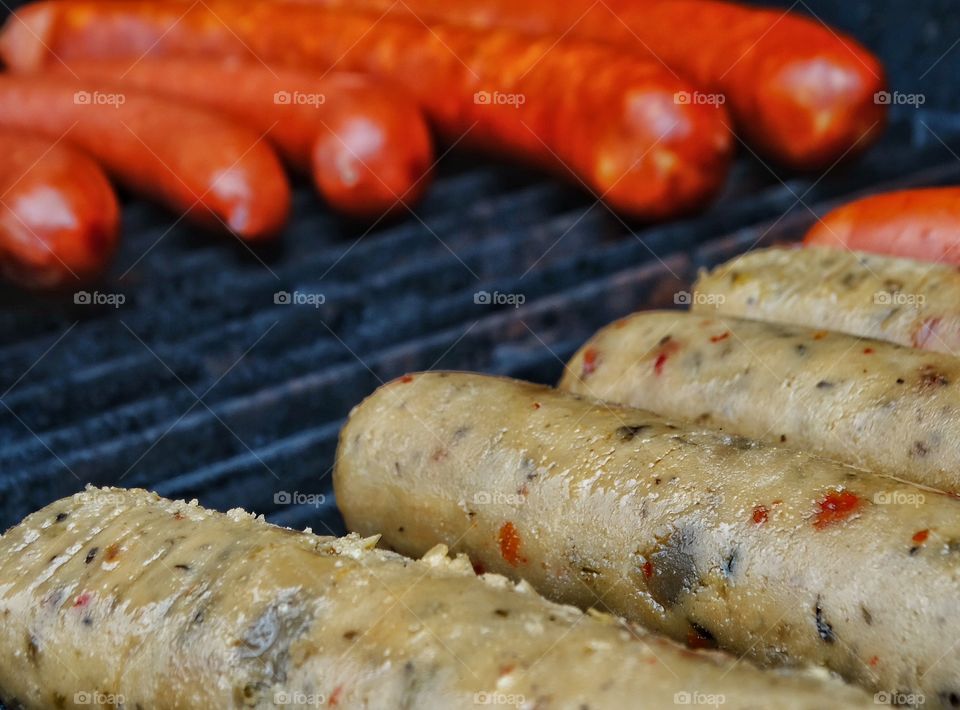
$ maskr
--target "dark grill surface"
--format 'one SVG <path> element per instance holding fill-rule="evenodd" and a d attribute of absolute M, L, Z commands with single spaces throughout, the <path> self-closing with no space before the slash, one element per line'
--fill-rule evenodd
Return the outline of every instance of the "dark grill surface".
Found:
<path fill-rule="evenodd" d="M 960 182 L 960 122 L 954 81 L 960 60 L 960 20 L 948 1 L 782 2 L 783 7 L 812 14 L 864 40 L 887 64 L 892 89 L 924 95 L 924 106 L 892 106 L 894 123 L 881 143 L 861 159 L 818 176 L 781 178 L 746 157 L 737 165 L 723 198 L 703 215 L 647 229 L 625 224 L 580 191 L 528 172 L 467 158 L 444 161 L 426 200 L 412 215 L 369 231 L 334 219 L 305 185 L 299 188 L 292 222 L 279 252 L 254 255 L 228 238 L 212 238 L 139 201 L 124 206 L 124 243 L 112 277 L 98 291 L 126 298 L 120 307 L 72 304 L 72 297 L 40 300 L 0 289 L 0 531 L 38 507 L 91 483 L 143 486 L 219 508 L 245 506 L 283 524 L 342 532 L 329 488 L 337 431 L 349 409 L 384 380 L 410 370 L 459 367 L 553 383 L 576 346 L 608 321 L 640 308 L 675 307 L 674 295 L 688 286 L 698 267 L 716 264 L 753 246 L 793 240 L 821 213 L 845 199 L 884 188 Z M 321 307 L 274 303 L 280 291 L 324 295 Z M 523 296 L 524 305 L 474 303 L 478 291 Z M 327 495 L 323 505 L 283 503 L 283 492 Z"/>
<path fill-rule="evenodd" d="M 754 245 L 795 239 L 817 214 L 858 192 L 899 185 L 946 183 L 960 179 L 960 127 L 927 111 L 892 127 L 882 144 L 854 164 L 835 169 L 822 178 L 794 178 L 783 183 L 762 165 L 742 160 L 724 197 L 708 213 L 666 225 L 644 228 L 625 224 L 577 190 L 513 169 L 467 160 L 444 162 L 429 196 L 414 215 L 366 233 L 332 218 L 305 185 L 298 189 L 294 220 L 278 253 L 253 255 L 229 239 L 204 236 L 182 222 L 170 231 L 171 217 L 140 202 L 126 205 L 123 248 L 111 281 L 98 287 L 101 294 L 121 294 L 126 300 L 120 307 L 73 304 L 72 298 L 38 301 L 10 292 L 0 294 L 0 527 L 12 524 L 32 510 L 89 483 L 148 487 L 168 496 L 192 498 L 221 509 L 242 505 L 281 523 L 338 532 L 343 528 L 333 505 L 329 477 L 339 426 L 351 407 L 383 381 L 407 371 L 434 368 L 471 369 L 553 383 L 576 346 L 605 323 L 639 308 L 670 307 L 700 266 L 718 263 Z M 274 303 L 280 292 L 324 295 L 323 306 Z M 480 291 L 523 296 L 523 307 L 474 302 Z M 326 494 L 325 504 L 286 504 L 281 493 Z"/>

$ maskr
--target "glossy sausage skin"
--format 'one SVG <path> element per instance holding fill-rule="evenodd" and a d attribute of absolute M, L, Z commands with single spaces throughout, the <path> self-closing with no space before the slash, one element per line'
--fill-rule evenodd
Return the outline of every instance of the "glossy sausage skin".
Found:
<path fill-rule="evenodd" d="M 771 248 L 751 251 L 700 275 L 695 285 L 692 309 L 708 315 L 721 315 L 800 325 L 816 330 L 825 329 L 958 356 L 960 352 L 960 271 L 952 265 L 929 263 L 833 248 L 811 247 L 804 249 Z"/>
<path fill-rule="evenodd" d="M 253 60 L 247 62 L 144 58 L 139 60 L 89 61 L 73 62 L 63 70 L 86 80 L 106 81 L 148 91 L 224 113 L 268 138 L 288 162 L 303 173 L 312 175 L 319 190 L 333 208 L 358 218 L 375 218 L 398 207 L 399 201 L 415 204 L 428 184 L 433 155 L 429 129 L 417 105 L 400 91 L 365 76 L 334 71 L 321 77 L 310 73 L 269 67 Z"/>
<path fill-rule="evenodd" d="M 536 34 L 559 35 L 608 43 L 666 64 L 706 92 L 722 93 L 742 135 L 760 155 L 797 170 L 825 169 L 845 155 L 863 150 L 881 133 L 885 119 L 885 105 L 874 96 L 885 88 L 884 71 L 877 58 L 853 39 L 801 14 L 713 0 L 610 0 L 598 3 L 593 0 L 535 1 L 495 0 L 330 0 L 300 0 L 327 6 L 361 7 L 380 12 L 408 13 L 427 21 L 447 22 L 484 28 L 503 27 Z"/>
<path fill-rule="evenodd" d="M 669 706 L 677 692 L 719 696 L 727 709 L 746 710 L 770 704 L 788 710 L 872 708 L 869 698 L 834 680 L 805 674 L 771 675 L 716 653 L 694 653 L 612 617 L 548 603 L 529 588 L 492 575 L 478 579 L 465 558 L 449 559 L 442 545 L 417 562 L 374 548 L 376 538 L 331 538 L 275 527 L 237 509 L 223 514 L 137 490 L 92 489 L 49 505 L 0 537 L 0 693 L 10 707 L 39 709 L 88 706 L 196 710 L 239 708 L 463 708 L 481 706 L 618 709 L 628 706 L 652 710 Z"/>
<path fill-rule="evenodd" d="M 559 385 L 563 390 L 653 411 L 668 418 L 685 420 L 813 453 L 960 495 L 960 360 L 947 355 L 813 328 L 676 311 L 646 311 L 615 322 L 592 337 L 571 360 Z"/>
<path fill-rule="evenodd" d="M 826 246 L 948 264 L 960 265 L 960 187 L 936 187 L 897 191 L 869 196 L 846 204 L 830 212 L 821 220 L 814 224 L 803 239 L 806 246 Z"/>
<path fill-rule="evenodd" d="M 698 644 L 714 639 L 722 647 L 766 665 L 813 661 L 877 692 L 922 692 L 928 707 L 948 707 L 960 689 L 960 657 L 948 652 L 960 632 L 954 612 L 960 588 L 960 500 L 818 457 L 659 418 L 650 412 L 601 403 L 538 385 L 474 374 L 437 372 L 410 375 L 387 384 L 354 409 L 341 435 L 334 478 L 337 501 L 349 529 L 365 534 L 378 529 L 385 544 L 403 554 L 418 554 L 439 542 L 466 553 L 483 569 L 524 579 L 549 598 L 583 607 L 597 604 L 657 631 Z"/>
<path fill-rule="evenodd" d="M 0 76 L 0 128 L 32 131 L 54 140 L 64 140 L 88 153 L 118 180 L 143 195 L 214 228 L 226 227 L 244 240 L 257 241 L 275 236 L 286 221 L 290 198 L 288 183 L 276 155 L 257 133 L 214 114 L 115 85 L 53 76 L 15 76 L 7 74 Z"/>
<path fill-rule="evenodd" d="M 416 97 L 445 141 L 547 167 L 586 185 L 596 196 L 627 215 L 649 220 L 669 217 L 701 207 L 722 185 L 732 149 L 725 110 L 720 106 L 678 102 L 676 95 L 693 90 L 661 64 L 593 43 L 530 37 L 504 30 L 481 31 L 445 26 L 428 27 L 416 20 L 334 11 L 303 4 L 212 2 L 208 3 L 88 2 L 72 1 L 34 4 L 19 11 L 3 30 L 2 54 L 10 67 L 24 69 L 89 58 L 187 55 L 249 58 L 251 53 L 264 61 L 323 71 L 333 68 L 371 73 L 399 85 Z"/>
<path fill-rule="evenodd" d="M 24 133 L 0 131 L 0 271 L 7 280 L 30 289 L 44 290 L 78 286 L 99 276 L 108 265 L 117 245 L 119 225 L 119 209 L 116 196 L 104 173 L 91 159 L 65 145 Z"/>

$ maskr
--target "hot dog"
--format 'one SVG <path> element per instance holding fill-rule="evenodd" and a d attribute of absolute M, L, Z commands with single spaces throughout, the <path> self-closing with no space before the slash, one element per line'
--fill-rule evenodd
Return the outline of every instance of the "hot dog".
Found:
<path fill-rule="evenodd" d="M 950 264 L 960 264 L 960 187 L 940 187 L 898 191 L 869 196 L 844 205 L 828 213 L 824 218 L 813 225 L 804 238 L 804 244 L 808 246 L 826 246 Z"/>
<path fill-rule="evenodd" d="M 954 355 L 960 354 L 960 276 L 955 267 L 830 248 L 787 249 L 773 248 L 749 252 L 701 275 L 696 283 L 692 309 L 699 312 L 794 324 L 814 329 L 826 329 Z"/>
<path fill-rule="evenodd" d="M 676 101 L 676 95 L 693 90 L 661 65 L 592 43 L 529 37 L 503 30 L 482 31 L 444 26 L 427 27 L 420 21 L 327 10 L 310 5 L 267 2 L 236 3 L 231 0 L 205 3 L 91 2 L 71 1 L 33 4 L 21 10 L 5 26 L 0 50 L 8 65 L 16 69 L 40 68 L 57 61 L 130 56 L 256 57 L 269 62 L 323 71 L 333 68 L 371 73 L 403 87 L 416 97 L 445 141 L 519 159 L 571 175 L 621 212 L 643 219 L 666 218 L 701 206 L 721 185 L 732 149 L 723 107 Z"/>
<path fill-rule="evenodd" d="M 431 139 L 425 120 L 414 102 L 401 92 L 367 77 L 335 71 L 324 76 L 264 66 L 257 62 L 232 62 L 144 58 L 136 61 L 97 61 L 75 62 L 63 70 L 87 80 L 112 82 L 220 111 L 267 137 L 290 164 L 303 173 L 312 174 L 319 191 L 334 208 L 355 217 L 374 218 L 397 207 L 399 202 L 416 203 L 427 185 L 432 161 Z"/>
<path fill-rule="evenodd" d="M 601 403 L 545 387 L 495 377 L 458 373 L 425 373 L 406 376 L 382 387 L 353 411 L 341 434 L 334 477 L 336 497 L 349 529 L 365 534 L 376 528 L 389 548 L 415 556 L 438 542 L 467 553 L 480 568 L 524 579 L 549 598 L 583 607 L 598 605 L 674 637 L 699 643 L 709 640 L 763 664 L 815 661 L 875 691 L 924 694 L 927 707 L 950 707 L 960 690 L 960 657 L 949 652 L 959 631 L 953 611 L 960 591 L 960 500 L 821 458 L 658 418 L 649 412 Z"/>
<path fill-rule="evenodd" d="M 446 708 L 487 704 L 550 708 L 660 708 L 685 695 L 711 696 L 727 707 L 745 710 L 771 703 L 787 710 L 872 707 L 869 698 L 837 681 L 809 674 L 771 675 L 715 653 L 693 653 L 600 612 L 589 614 L 542 600 L 525 585 L 515 586 L 493 575 L 478 579 L 465 558 L 449 559 L 441 545 L 418 562 L 373 548 L 376 539 L 322 537 L 271 526 L 237 509 L 225 515 L 136 490 L 91 489 L 40 510 L 0 538 L 0 695 L 15 708 L 46 708 L 109 704 L 114 707 L 195 709 L 239 707 Z"/>
<path fill-rule="evenodd" d="M 573 37 L 607 43 L 662 62 L 706 91 L 725 98 L 739 131 L 761 155 L 796 169 L 811 170 L 826 168 L 846 154 L 863 150 L 882 130 L 885 113 L 882 94 L 885 84 L 883 69 L 877 58 L 851 38 L 800 14 L 712 0 L 663 0 L 659 1 L 611 0 L 600 3 L 589 0 L 518 2 L 507 0 L 359 0 L 303 0 L 328 6 L 365 7 L 379 12 L 410 13 L 427 21 L 449 22 L 485 28 L 504 27 L 531 33 Z M 690 100 L 718 100 L 701 94 L 689 96 Z"/>
<path fill-rule="evenodd" d="M 118 241 L 119 209 L 115 193 L 101 169 L 89 158 L 66 146 L 26 134 L 0 131 L 0 271 L 9 281 L 30 289 L 57 289 L 67 286 L 77 286 L 100 275 L 109 263 Z"/>
<path fill-rule="evenodd" d="M 830 458 L 960 494 L 960 387 L 960 360 L 944 354 L 813 329 L 683 312 L 643 312 L 615 322 L 595 335 L 571 360 L 559 385 L 560 389 L 652 411 L 666 417 L 692 421 L 729 432 L 826 455 Z"/>
<path fill-rule="evenodd" d="M 111 174 L 134 190 L 200 222 L 220 229 L 223 225 L 245 240 L 258 241 L 274 236 L 284 224 L 290 202 L 289 187 L 278 159 L 259 134 L 231 123 L 217 115 L 113 85 L 49 76 L 14 76 L 0 75 L 0 129 L 29 130 L 56 141 L 62 139 L 89 154 Z"/>

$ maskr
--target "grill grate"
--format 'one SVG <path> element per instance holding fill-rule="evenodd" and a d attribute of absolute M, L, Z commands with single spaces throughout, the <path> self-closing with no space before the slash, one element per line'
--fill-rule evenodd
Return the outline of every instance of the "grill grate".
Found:
<path fill-rule="evenodd" d="M 0 292 L 0 421 L 0 524 L 11 525 L 35 508 L 90 483 L 146 486 L 168 496 L 193 498 L 218 509 L 241 505 L 282 523 L 338 532 L 343 528 L 329 495 L 324 506 L 277 504 L 277 492 L 327 493 L 338 428 L 351 407 L 383 381 L 406 371 L 435 367 L 472 369 L 552 383 L 575 347 L 606 322 L 642 307 L 673 307 L 674 294 L 688 285 L 697 268 L 726 259 L 754 244 L 793 239 L 819 212 L 854 194 L 882 186 L 943 183 L 960 180 L 960 165 L 950 151 L 960 150 L 960 127 L 948 116 L 920 114 L 945 142 L 927 140 L 930 132 L 921 123 L 897 123 L 874 151 L 818 180 L 793 177 L 784 184 L 761 165 L 744 160 L 737 165 L 725 195 L 707 213 L 665 225 L 631 228 L 576 190 L 514 168 L 480 166 L 465 159 L 446 161 L 418 214 L 366 233 L 327 214 L 304 184 L 296 193 L 295 219 L 277 253 L 256 255 L 180 224 L 167 233 L 171 217 L 140 202 L 126 205 L 123 247 L 111 281 L 98 291 L 123 295 L 127 301 L 118 308 L 31 299 L 12 291 Z M 324 294 L 322 306 L 276 304 L 275 293 Z M 475 303 L 476 292 L 523 295 L 524 305 Z"/>

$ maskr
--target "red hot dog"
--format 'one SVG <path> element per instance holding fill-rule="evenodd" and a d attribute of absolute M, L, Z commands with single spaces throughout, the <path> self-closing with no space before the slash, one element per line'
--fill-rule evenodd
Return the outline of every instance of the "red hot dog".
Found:
<path fill-rule="evenodd" d="M 0 271 L 7 280 L 31 289 L 53 289 L 79 285 L 99 275 L 108 264 L 118 242 L 119 211 L 116 196 L 104 173 L 92 160 L 67 146 L 26 134 L 0 131 Z"/>
<path fill-rule="evenodd" d="M 63 139 L 89 154 L 116 178 L 134 190 L 200 222 L 217 227 L 223 225 L 245 240 L 256 241 L 271 237 L 281 229 L 286 219 L 290 200 L 289 187 L 276 155 L 258 134 L 213 114 L 121 87 L 50 76 L 22 76 L 0 75 L 0 128 L 32 131 L 54 140 Z"/>
<path fill-rule="evenodd" d="M 874 195 L 851 202 L 830 212 L 805 235 L 804 244 L 808 246 L 828 246 L 935 262 L 960 264 L 960 187 L 939 187 L 905 190 Z"/>
<path fill-rule="evenodd" d="M 861 151 L 882 131 L 886 107 L 875 96 L 885 88 L 884 72 L 878 60 L 856 41 L 799 14 L 712 0 L 605 0 L 567 0 L 563 2 L 491 0 L 301 0 L 330 7 L 342 6 L 402 14 L 410 13 L 429 22 L 446 22 L 484 28 L 501 27 L 537 34 L 572 37 L 617 45 L 664 63 L 699 86 L 726 99 L 739 131 L 762 155 L 794 169 L 807 170 L 827 167 L 849 152 Z M 693 94 L 691 100 L 715 98 Z"/>
<path fill-rule="evenodd" d="M 676 97 L 693 89 L 658 62 L 646 61 L 594 43 L 528 37 L 508 30 L 481 31 L 439 25 L 431 27 L 412 20 L 334 11 L 306 4 L 211 2 L 204 3 L 90 2 L 69 0 L 28 5 L 9 21 L 3 33 L 2 52 L 10 67 L 26 69 L 90 58 L 157 56 L 257 57 L 265 61 L 324 71 L 333 68 L 371 73 L 402 86 L 416 97 L 444 139 L 504 154 L 573 175 L 621 212 L 645 219 L 667 218 L 700 206 L 721 186 L 732 148 L 723 107 L 683 102 Z"/>
<path fill-rule="evenodd" d="M 301 172 L 312 175 L 320 192 L 333 208 L 356 217 L 373 218 L 397 207 L 401 199 L 408 204 L 417 201 L 427 185 L 433 154 L 428 127 L 416 104 L 401 92 L 365 76 L 334 71 L 324 76 L 270 67 L 255 61 L 237 62 L 145 58 L 137 60 L 90 61 L 72 62 L 68 70 L 83 80 L 110 81 L 222 112 L 266 136 L 289 164 Z"/>

